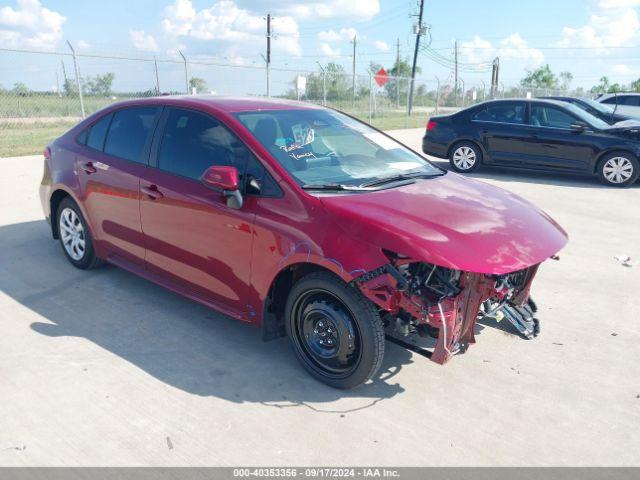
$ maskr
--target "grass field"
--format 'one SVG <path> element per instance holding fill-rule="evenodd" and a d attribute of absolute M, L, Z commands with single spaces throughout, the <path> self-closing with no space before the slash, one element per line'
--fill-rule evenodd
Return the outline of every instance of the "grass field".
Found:
<path fill-rule="evenodd" d="M 61 120 L 54 123 L 46 122 L 48 123 L 37 122 L 19 125 L 17 124 L 6 125 L 0 124 L 0 157 L 9 157 L 36 154 L 41 153 L 46 145 L 52 140 L 61 135 L 71 127 L 75 122 Z"/>

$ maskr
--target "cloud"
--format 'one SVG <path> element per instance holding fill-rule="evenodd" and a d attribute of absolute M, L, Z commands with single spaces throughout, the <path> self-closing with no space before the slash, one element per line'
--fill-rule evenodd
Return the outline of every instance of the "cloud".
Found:
<path fill-rule="evenodd" d="M 326 57 L 335 57 L 340 56 L 341 52 L 339 48 L 334 48 L 330 45 L 327 43 L 323 43 L 319 44 L 318 49 L 319 53 Z"/>
<path fill-rule="evenodd" d="M 640 26 L 640 19 L 634 7 L 640 6 L 640 0 L 601 0 L 596 3 L 588 20 L 583 26 L 565 26 L 562 31 L 562 38 L 555 46 L 568 48 L 573 47 L 591 47 L 598 53 L 608 53 L 607 47 L 615 47 L 629 45 L 633 40 L 638 39 L 638 30 Z"/>
<path fill-rule="evenodd" d="M 233 0 L 220 0 L 209 7 L 197 11 L 190 0 L 177 0 L 163 10 L 162 28 L 166 33 L 175 37 L 188 37 L 203 41 L 210 41 L 214 40 L 254 46 L 256 42 L 264 42 L 266 24 L 263 15 L 255 15 L 245 9 L 238 7 Z M 293 55 L 300 55 L 301 49 L 299 42 L 299 30 L 297 22 L 290 16 L 282 15 L 273 19 L 272 24 L 274 35 L 273 49 Z"/>
<path fill-rule="evenodd" d="M 383 41 L 377 40 L 373 42 L 374 46 L 378 51 L 382 52 L 386 52 L 390 50 L 390 49 L 389 45 L 385 42 Z"/>
<path fill-rule="evenodd" d="M 146 34 L 144 30 L 129 30 L 130 38 L 135 48 L 142 51 L 157 52 L 159 49 L 158 45 L 154 37 L 150 34 Z"/>
<path fill-rule="evenodd" d="M 631 69 L 628 65 L 624 64 L 616 64 L 612 66 L 612 71 L 617 74 L 621 75 L 625 75 L 631 73 Z"/>
<path fill-rule="evenodd" d="M 342 41 L 352 41 L 355 36 L 357 36 L 357 30 L 354 28 L 341 28 L 339 32 L 334 31 L 333 29 L 326 31 L 322 31 L 318 33 L 318 38 L 320 41 L 332 43 Z"/>
<path fill-rule="evenodd" d="M 0 8 L 0 45 L 11 47 L 28 47 L 36 49 L 50 50 L 56 47 L 62 37 L 62 27 L 67 18 L 58 13 L 43 7 L 38 0 L 17 0 L 17 8 L 6 6 Z"/>
<path fill-rule="evenodd" d="M 321 2 L 314 0 L 307 1 L 299 0 L 297 2 L 285 5 L 281 10 L 287 12 L 295 18 L 304 19 L 348 19 L 354 21 L 364 21 L 369 20 L 377 15 L 380 11 L 380 4 L 378 0 L 328 0 Z"/>
<path fill-rule="evenodd" d="M 514 33 L 502 39 L 496 47 L 489 41 L 476 36 L 470 41 L 460 43 L 460 54 L 462 62 L 475 63 L 483 63 L 491 61 L 497 56 L 503 59 L 512 59 L 525 63 L 527 67 L 535 67 L 541 65 L 544 60 L 544 54 L 538 49 L 529 47 L 527 41 L 521 37 L 519 33 Z"/>
<path fill-rule="evenodd" d="M 91 48 L 91 44 L 90 43 L 82 39 L 77 42 L 77 46 L 79 50 L 81 50 L 85 51 L 90 49 Z"/>

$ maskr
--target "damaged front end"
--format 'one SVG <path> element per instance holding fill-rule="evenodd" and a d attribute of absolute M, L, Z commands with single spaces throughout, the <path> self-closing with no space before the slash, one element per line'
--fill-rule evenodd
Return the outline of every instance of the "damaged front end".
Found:
<path fill-rule="evenodd" d="M 477 320 L 483 317 L 490 317 L 499 321 L 504 318 L 514 325 L 524 338 L 533 338 L 539 331 L 539 324 L 535 316 L 536 306 L 529 297 L 530 288 L 539 264 L 507 274 L 497 275 L 460 271 L 422 262 L 386 251 L 385 253 L 391 262 L 357 277 L 353 282 L 365 296 L 382 310 L 389 339 L 426 356 L 438 363 L 442 364 L 455 354 L 464 352 L 470 344 L 475 343 L 474 328 Z M 421 348 L 402 339 L 415 336 L 435 338 L 436 342 L 432 349 Z"/>

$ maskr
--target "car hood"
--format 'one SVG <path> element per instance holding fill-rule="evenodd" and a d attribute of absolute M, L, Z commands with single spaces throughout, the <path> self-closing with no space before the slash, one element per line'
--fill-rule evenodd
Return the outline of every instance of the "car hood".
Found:
<path fill-rule="evenodd" d="M 636 130 L 640 130 L 640 120 L 634 118 L 630 118 L 625 120 L 619 121 L 610 126 L 606 130 L 610 132 L 627 131 Z"/>
<path fill-rule="evenodd" d="M 567 243 L 567 234 L 552 218 L 527 201 L 505 190 L 449 172 L 441 177 L 417 181 L 412 184 L 368 193 L 321 196 L 321 201 L 335 217 L 334 221 L 341 226 L 355 239 L 423 261 L 454 269 L 490 274 L 505 274 L 537 264 L 559 251 Z"/>

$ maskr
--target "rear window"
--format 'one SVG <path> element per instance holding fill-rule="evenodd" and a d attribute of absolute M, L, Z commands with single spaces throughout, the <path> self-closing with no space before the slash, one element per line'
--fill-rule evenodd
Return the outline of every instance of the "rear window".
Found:
<path fill-rule="evenodd" d="M 97 122 L 89 129 L 87 137 L 86 145 L 91 148 L 102 151 L 104 147 L 104 143 L 107 132 L 112 116 L 113 115 L 109 114 L 104 117 Z"/>
<path fill-rule="evenodd" d="M 115 113 L 108 133 L 104 149 L 105 153 L 128 160 L 140 163 L 146 163 L 144 156 L 145 147 L 150 136 L 151 130 L 153 126 L 155 117 L 158 111 L 158 107 L 137 107 L 120 110 Z"/>

